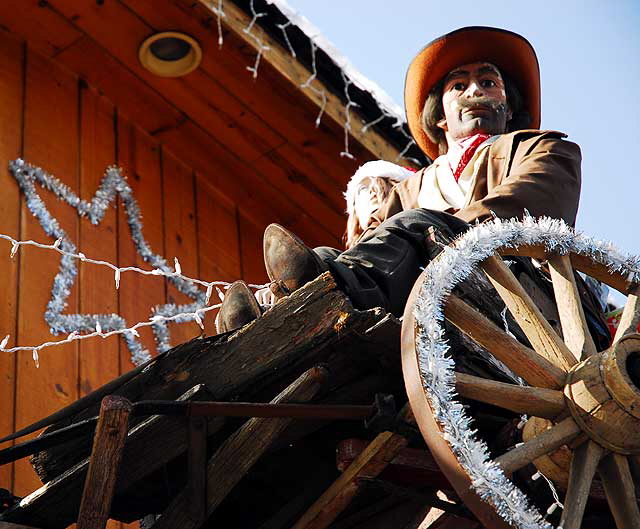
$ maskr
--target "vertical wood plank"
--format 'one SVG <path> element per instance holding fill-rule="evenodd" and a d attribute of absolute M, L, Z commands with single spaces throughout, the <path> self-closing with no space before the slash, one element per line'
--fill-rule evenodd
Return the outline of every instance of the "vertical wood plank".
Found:
<path fill-rule="evenodd" d="M 112 104 L 92 90 L 81 85 L 81 124 L 80 145 L 81 153 L 80 176 L 80 195 L 82 199 L 90 201 L 96 193 L 106 168 L 115 163 L 114 109 Z M 79 375 L 80 379 L 80 396 L 85 395 L 117 376 L 119 372 L 119 337 L 112 337 L 105 340 L 97 339 L 80 343 Z M 113 272 L 103 267 L 81 264 L 79 272 L 80 296 L 80 312 L 92 314 L 118 313 L 118 296 L 114 284 Z M 117 263 L 117 221 L 115 208 L 111 204 L 99 225 L 93 225 L 85 217 L 80 224 L 79 248 L 85 255 L 113 263 Z"/>
<path fill-rule="evenodd" d="M 153 252 L 164 255 L 163 213 L 162 200 L 162 181 L 159 146 L 150 137 L 124 118 L 118 118 L 118 162 L 127 178 L 140 210 L 144 237 Z M 122 275 L 119 292 L 120 313 L 130 326 L 140 321 L 147 321 L 152 315 L 153 306 L 165 303 L 166 297 L 166 286 L 163 278 L 129 272 Z M 136 266 L 143 269 L 152 268 L 140 256 L 132 238 L 124 208 L 119 206 L 118 215 L 118 232 L 119 266 Z M 155 355 L 156 347 L 151 327 L 140 328 L 140 339 L 151 354 Z M 124 373 L 133 367 L 129 350 L 124 344 L 121 348 L 121 369 Z"/>
<path fill-rule="evenodd" d="M 255 283 L 262 284 L 269 282 L 264 265 L 263 248 L 263 236 L 266 226 L 262 227 L 256 225 L 249 220 L 240 209 L 239 220 L 242 272 L 242 279 L 249 283 Z"/>
<path fill-rule="evenodd" d="M 2 201 L 0 201 L 0 232 L 18 238 L 20 234 L 20 192 L 15 180 L 8 171 L 8 162 L 21 155 L 23 92 L 23 65 L 25 48 L 23 43 L 15 39 L 6 32 L 0 31 L 0 92 L 3 103 L 0 107 L 0 187 L 2 191 Z M 19 256 L 11 261 L 9 257 L 9 244 L 4 242 L 0 244 L 0 271 L 2 278 L 0 285 L 0 299 L 4 300 L 0 306 L 0 340 L 9 333 L 11 337 L 8 346 L 15 346 L 17 313 L 18 269 Z M 0 436 L 4 436 L 14 431 L 15 413 L 15 403 L 14 396 L 16 376 L 16 353 L 0 353 L 0 401 L 2 405 L 2 412 L 0 416 Z M 13 464 L 0 466 L 0 488 L 13 489 Z"/>
<path fill-rule="evenodd" d="M 217 280 L 231 282 L 242 277 L 240 257 L 239 238 L 239 229 L 237 219 L 237 209 L 234 203 L 218 192 L 208 182 L 205 175 L 196 174 L 196 189 L 198 252 L 200 276 L 203 280 L 212 281 Z M 205 314 L 205 332 L 210 335 L 216 334 L 214 322 L 216 311 L 211 311 Z M 211 303 L 218 303 L 219 299 L 212 298 Z"/>
<path fill-rule="evenodd" d="M 162 170 L 163 174 L 165 238 L 166 259 L 171 263 L 174 257 L 178 258 L 184 274 L 189 277 L 199 278 L 196 224 L 195 190 L 193 170 L 182 163 L 165 148 L 162 155 Z M 185 342 L 201 334 L 201 328 L 194 322 L 189 323 L 170 324 L 172 346 Z M 185 304 L 195 301 L 183 294 L 174 285 L 168 284 L 168 303 Z"/>
<path fill-rule="evenodd" d="M 89 201 L 93 198 L 107 167 L 116 163 L 116 139 L 114 123 L 115 109 L 112 103 L 81 82 L 80 87 L 80 183 L 79 194 L 82 199 Z M 120 338 L 112 337 L 105 340 L 97 339 L 79 344 L 79 397 L 84 396 L 120 374 Z M 113 274 L 110 270 L 93 265 L 81 265 L 79 272 L 80 295 L 79 306 L 82 313 L 119 313 L 118 294 L 115 288 Z M 117 204 L 111 204 L 100 224 L 94 227 L 86 218 L 80 221 L 79 248 L 86 255 L 113 263 L 118 263 L 117 220 Z M 110 529 L 119 529 L 123 524 L 110 519 L 106 526 Z"/>
<path fill-rule="evenodd" d="M 78 123 L 78 84 L 76 78 L 36 53 L 28 49 L 26 64 L 24 155 L 27 161 L 46 169 L 74 190 L 78 189 L 79 128 Z M 44 349 L 40 355 L 40 368 L 36 368 L 30 352 L 19 352 L 17 362 L 16 427 L 21 428 L 73 402 L 78 397 L 78 343 Z M 18 342 L 22 344 L 38 344 L 52 339 L 49 326 L 44 319 L 44 313 L 51 294 L 52 281 L 58 270 L 60 256 L 47 251 L 24 249 L 20 257 L 20 276 Z M 49 210 L 72 240 L 77 241 L 79 220 L 76 210 L 38 187 L 39 191 Z M 40 484 L 27 460 L 17 461 L 14 492 L 19 496 L 31 491 Z M 52 242 L 44 233 L 39 223 L 23 202 L 22 209 L 21 238 Z M 75 283 L 69 296 L 66 313 L 77 312 L 78 289 Z"/>

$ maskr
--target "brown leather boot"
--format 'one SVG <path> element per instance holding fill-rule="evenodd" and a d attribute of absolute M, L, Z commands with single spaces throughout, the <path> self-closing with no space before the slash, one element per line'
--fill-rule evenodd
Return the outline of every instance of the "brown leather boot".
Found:
<path fill-rule="evenodd" d="M 265 266 L 268 276 L 273 283 L 269 286 L 277 299 L 290 294 L 328 269 L 327 265 L 295 235 L 278 224 L 271 224 L 265 229 L 263 244 Z"/>
<path fill-rule="evenodd" d="M 215 320 L 216 328 L 219 334 L 231 331 L 241 327 L 251 322 L 261 315 L 261 309 L 252 292 L 244 281 L 235 281 L 226 292 L 224 299 Z"/>

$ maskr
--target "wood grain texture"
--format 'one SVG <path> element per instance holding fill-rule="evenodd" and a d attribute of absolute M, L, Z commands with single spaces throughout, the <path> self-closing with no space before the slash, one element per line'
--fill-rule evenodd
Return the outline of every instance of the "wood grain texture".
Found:
<path fill-rule="evenodd" d="M 323 529 L 329 526 L 351 501 L 355 496 L 359 488 L 358 477 L 376 477 L 393 459 L 407 443 L 406 438 L 391 432 L 381 432 L 341 475 L 300 518 L 293 527 L 293 529 Z"/>
<path fill-rule="evenodd" d="M 582 520 L 593 478 L 603 452 L 602 447 L 596 443 L 589 440 L 580 445 L 574 450 L 570 468 L 568 487 L 563 504 L 564 504 L 560 524 L 565 529 L 579 529 L 582 525 Z"/>
<path fill-rule="evenodd" d="M 0 92 L 3 98 L 3 103 L 0 107 L 0 168 L 0 183 L 3 199 L 0 203 L 0 232 L 18 238 L 20 237 L 20 191 L 15 180 L 6 169 L 9 162 L 22 154 L 21 138 L 23 127 L 23 71 L 25 49 L 23 44 L 5 31 L 0 31 Z M 12 260 L 7 257 L 11 246 L 4 241 L 0 246 L 2 282 L 0 282 L 0 298 L 4 301 L 0 306 L 0 336 L 12 335 L 7 346 L 15 346 L 17 317 L 19 256 Z M 0 401 L 2 405 L 2 412 L 0 416 L 0 438 L 15 430 L 15 409 L 16 354 L 3 352 L 0 356 Z M 0 466 L 0 487 L 13 490 L 13 464 Z M 9 446 L 8 443 L 0 445 L 1 449 Z"/>
<path fill-rule="evenodd" d="M 93 90 L 80 83 L 80 174 L 79 197 L 90 202 L 98 189 L 106 168 L 116 163 L 116 138 L 114 126 L 114 108 L 112 104 Z M 117 336 L 106 339 L 79 343 L 79 385 L 81 397 L 120 375 L 120 340 Z M 79 262 L 78 282 L 80 291 L 79 312 L 90 314 L 102 314 L 119 313 L 118 291 L 115 287 L 113 272 L 106 268 Z M 118 262 L 117 221 L 117 206 L 111 204 L 99 225 L 92 225 L 86 217 L 79 222 L 79 250 L 88 256 L 114 263 Z"/>
<path fill-rule="evenodd" d="M 523 345 L 514 338 L 506 333 L 490 320 L 452 293 L 447 300 L 444 312 L 446 318 L 458 328 L 479 344 L 491 352 L 497 359 L 501 361 L 530 384 L 535 386 L 547 388 L 558 388 L 563 385 L 565 377 L 564 372 L 552 362 L 532 349 Z"/>
<path fill-rule="evenodd" d="M 598 469 L 608 502 L 615 520 L 617 529 L 632 529 L 640 526 L 640 512 L 634 484 L 627 457 L 616 453 L 612 453 L 604 457 Z"/>
<path fill-rule="evenodd" d="M 613 342 L 616 343 L 628 333 L 637 333 L 640 322 L 640 286 L 636 286 L 630 291 L 625 304 Z"/>
<path fill-rule="evenodd" d="M 78 83 L 76 78 L 38 54 L 28 50 L 26 61 L 24 144 L 24 157 L 31 163 L 44 168 L 74 190 L 78 190 L 79 168 L 79 144 Z M 78 397 L 78 344 L 74 343 L 43 350 L 40 355 L 40 369 L 36 367 L 30 351 L 19 352 L 17 359 L 16 404 L 16 428 L 20 428 L 73 402 Z M 53 280 L 58 271 L 60 256 L 51 252 L 31 249 L 21 251 L 20 262 L 19 316 L 17 342 L 23 344 L 39 344 L 54 338 L 43 316 L 50 297 Z M 77 243 L 79 220 L 75 209 L 40 188 L 42 197 L 52 216 L 56 218 L 71 240 Z M 28 462 L 24 460 L 16 462 L 16 479 L 13 493 L 23 495 L 37 487 L 39 483 Z M 44 233 L 40 223 L 22 202 L 21 238 L 52 242 Z M 72 287 L 65 312 L 72 313 L 78 310 L 78 284 Z"/>
<path fill-rule="evenodd" d="M 501 407 L 519 413 L 523 413 L 534 416 L 553 419 L 565 410 L 564 396 L 562 391 L 503 383 L 462 373 L 456 373 L 456 390 L 461 396 Z"/>
<path fill-rule="evenodd" d="M 159 144 L 132 123 L 119 116 L 118 121 L 118 161 L 137 201 L 142 219 L 144 237 L 152 252 L 164 256 L 163 195 L 161 157 Z M 120 292 L 120 315 L 130 324 L 140 321 L 147 321 L 152 315 L 152 308 L 166 302 L 166 283 L 163 277 L 145 276 L 134 273 L 125 273 L 121 275 Z M 118 231 L 117 235 L 119 266 L 135 266 L 145 269 L 150 269 L 151 265 L 145 262 L 139 254 L 131 235 L 124 207 L 118 209 Z M 152 356 L 156 354 L 156 343 L 150 326 L 139 330 L 140 340 Z M 121 351 L 121 368 L 124 373 L 134 367 L 129 350 L 124 346 Z"/>
<path fill-rule="evenodd" d="M 596 347 L 587 325 L 570 258 L 568 255 L 555 255 L 548 258 L 550 274 L 553 284 L 554 294 L 562 328 L 562 332 L 566 345 L 578 361 L 597 353 Z"/>
<path fill-rule="evenodd" d="M 538 436 L 496 458 L 496 462 L 501 466 L 505 473 L 510 473 L 515 471 L 538 458 L 538 457 L 548 453 L 565 444 L 566 444 L 579 435 L 581 429 L 570 416 Z"/>
<path fill-rule="evenodd" d="M 174 256 L 178 258 L 184 274 L 190 277 L 201 278 L 198 260 L 197 220 L 196 215 L 194 176 L 193 171 L 181 162 L 167 150 L 162 149 L 162 168 L 164 241 L 165 255 L 168 262 L 173 263 Z M 194 322 L 189 323 L 173 323 L 169 324 L 172 346 L 185 342 L 201 334 L 203 330 Z M 184 304 L 193 303 L 194 300 L 183 294 L 174 286 L 167 282 L 167 303 Z"/>
<path fill-rule="evenodd" d="M 211 514 L 235 486 L 285 429 L 292 419 L 264 419 L 254 418 L 248 420 L 219 447 L 207 464 L 206 507 L 207 516 Z M 271 403 L 282 403 L 290 401 L 303 402 L 309 401 L 318 393 L 326 379 L 326 371 L 320 368 L 314 368 L 304 373 L 274 399 Z M 189 516 L 189 494 L 185 491 L 174 498 L 170 505 L 154 525 L 158 529 L 171 529 L 177 527 L 188 529 L 194 529 L 200 525 L 200 520 Z"/>
<path fill-rule="evenodd" d="M 577 362 L 575 357 L 556 333 L 504 262 L 499 257 L 491 256 L 481 266 L 528 338 L 533 348 L 537 353 L 553 363 L 558 367 L 566 371 Z"/>
<path fill-rule="evenodd" d="M 94 438 L 92 452 L 83 491 L 77 523 L 77 529 L 105 529 L 111 506 L 112 499 L 129 423 L 129 417 L 132 410 L 131 403 L 125 398 L 114 396 L 108 396 L 103 399 Z"/>

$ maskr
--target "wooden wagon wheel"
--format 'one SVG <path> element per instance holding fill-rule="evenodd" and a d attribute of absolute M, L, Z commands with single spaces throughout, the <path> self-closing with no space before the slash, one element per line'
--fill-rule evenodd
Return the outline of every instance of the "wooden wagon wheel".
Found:
<path fill-rule="evenodd" d="M 622 257 L 613 247 L 578 234 L 560 221 L 527 218 L 522 222 L 497 220 L 474 227 L 447 248 L 425 270 L 414 286 L 403 318 L 402 343 L 403 371 L 410 403 L 422 433 L 435 458 L 461 498 L 487 528 L 520 527 L 551 527 L 510 478 L 511 474 L 531 463 L 542 469 L 547 455 L 561 448 L 572 453 L 560 526 L 564 529 L 579 529 L 594 474 L 598 471 L 617 529 L 640 528 L 640 519 L 635 486 L 639 483 L 640 457 L 640 335 L 635 334 L 640 318 L 640 266 L 637 258 Z M 613 346 L 599 354 L 588 331 L 576 287 L 572 267 L 584 272 L 629 295 Z M 470 419 L 456 394 L 530 416 L 523 432 L 524 443 L 491 460 L 485 443 L 470 429 Z M 498 382 L 455 372 L 444 337 L 443 316 L 525 380 L 526 386 Z M 528 348 L 451 293 L 454 286 L 466 278 L 477 265 L 483 269 L 533 346 Z M 564 338 L 558 336 L 497 253 L 523 255 L 548 260 Z"/>

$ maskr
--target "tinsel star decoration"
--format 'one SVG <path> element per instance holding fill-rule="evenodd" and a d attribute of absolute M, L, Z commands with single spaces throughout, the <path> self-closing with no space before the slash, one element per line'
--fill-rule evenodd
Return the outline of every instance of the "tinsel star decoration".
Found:
<path fill-rule="evenodd" d="M 90 201 L 83 200 L 65 184 L 41 168 L 31 165 L 21 159 L 16 159 L 8 165 L 26 199 L 27 207 L 37 219 L 47 235 L 60 242 L 60 249 L 70 253 L 76 253 L 76 246 L 49 211 L 38 192 L 37 186 L 54 193 L 56 197 L 76 209 L 80 217 L 87 217 L 93 225 L 98 225 L 102 220 L 108 208 L 119 196 L 124 208 L 132 240 L 140 257 L 155 268 L 171 274 L 174 270 L 161 255 L 154 253 L 143 234 L 140 209 L 126 178 L 118 167 L 112 166 L 108 167 L 94 196 Z M 75 257 L 62 255 L 58 271 L 53 281 L 50 299 L 43 316 L 52 334 L 94 332 L 98 327 L 105 331 L 128 329 L 127 324 L 123 317 L 115 313 L 93 314 L 62 314 L 68 305 L 67 301 L 78 271 Z M 167 278 L 178 290 L 192 299 L 193 303 L 180 305 L 164 304 L 152 308 L 152 315 L 169 316 L 184 313 L 192 313 L 206 305 L 206 293 L 191 282 L 178 277 Z M 124 332 L 124 338 L 131 355 L 132 363 L 138 365 L 148 360 L 150 355 L 133 332 Z M 165 321 L 156 321 L 152 327 L 159 353 L 170 349 L 170 332 Z M 174 320 L 180 323 L 193 320 L 193 316 Z"/>

